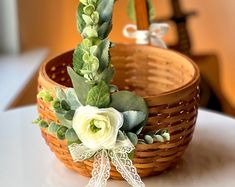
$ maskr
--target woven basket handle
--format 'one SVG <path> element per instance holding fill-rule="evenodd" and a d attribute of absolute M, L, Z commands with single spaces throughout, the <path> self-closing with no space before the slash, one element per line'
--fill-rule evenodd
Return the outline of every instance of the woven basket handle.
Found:
<path fill-rule="evenodd" d="M 137 22 L 137 26 L 138 30 L 148 30 L 149 28 L 148 9 L 147 0 L 135 0 L 135 6 Z"/>

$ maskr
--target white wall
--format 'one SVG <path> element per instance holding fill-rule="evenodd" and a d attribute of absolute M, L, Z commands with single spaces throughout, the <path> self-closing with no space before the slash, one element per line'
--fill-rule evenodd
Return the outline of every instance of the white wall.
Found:
<path fill-rule="evenodd" d="M 18 23 L 18 19 L 17 4 L 17 0 L 0 0 L 0 54 L 4 53 L 11 54 L 15 54 L 19 52 L 19 42 Z"/>

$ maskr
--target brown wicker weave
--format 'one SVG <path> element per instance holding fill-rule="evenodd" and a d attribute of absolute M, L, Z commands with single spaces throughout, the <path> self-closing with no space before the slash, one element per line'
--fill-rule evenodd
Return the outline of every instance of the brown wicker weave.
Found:
<path fill-rule="evenodd" d="M 143 96 L 149 107 L 149 118 L 148 123 L 143 130 L 144 133 L 161 129 L 168 129 L 171 135 L 171 141 L 166 143 L 140 144 L 136 146 L 135 155 L 133 162 L 138 171 L 139 175 L 142 177 L 158 174 L 175 164 L 181 157 L 189 143 L 192 137 L 197 116 L 197 112 L 199 99 L 199 92 L 198 88 L 199 80 L 199 70 L 193 62 L 181 54 L 168 50 L 147 46 L 128 45 L 118 44 L 111 51 L 112 63 L 116 69 L 116 73 L 114 82 L 121 90 L 124 89 L 134 91 L 139 95 Z M 53 92 L 56 85 L 65 88 L 72 85 L 66 71 L 66 66 L 71 65 L 73 52 L 69 51 L 45 63 L 41 67 L 38 81 L 39 83 L 39 90 L 44 88 Z M 42 134 L 50 148 L 56 155 L 67 167 L 76 171 L 80 174 L 86 176 L 91 176 L 92 166 L 92 160 L 74 163 L 68 151 L 66 141 L 62 141 L 42 130 Z M 38 110 L 41 117 L 46 120 L 53 121 L 57 120 L 50 106 L 39 99 L 38 102 Z M 123 179 L 112 165 L 111 174 L 111 178 L 116 179 Z"/>

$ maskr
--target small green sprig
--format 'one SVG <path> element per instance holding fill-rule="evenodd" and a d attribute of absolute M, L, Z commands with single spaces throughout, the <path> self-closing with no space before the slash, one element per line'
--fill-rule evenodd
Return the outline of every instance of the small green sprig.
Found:
<path fill-rule="evenodd" d="M 163 142 L 170 141 L 170 135 L 168 130 L 159 130 L 154 133 L 152 132 L 153 133 L 149 133 L 145 135 L 144 135 L 143 139 L 139 139 L 138 142 L 140 144 L 151 144 L 157 141 L 158 142 L 165 143 Z"/>
<path fill-rule="evenodd" d="M 113 69 L 110 63 L 109 49 L 111 44 L 109 40 L 105 39 L 108 35 L 111 30 L 112 26 L 112 12 L 113 8 L 114 0 L 100 0 L 102 1 L 94 0 L 81 0 L 78 9 L 77 17 L 78 23 L 78 29 L 81 34 L 83 41 L 77 47 L 74 52 L 73 59 L 73 63 L 74 69 L 77 73 L 85 78 L 87 83 L 94 85 L 98 83 L 102 80 L 108 82 L 112 79 L 113 73 Z M 105 72 L 109 71 L 110 78 L 105 80 L 103 74 L 104 70 Z"/>

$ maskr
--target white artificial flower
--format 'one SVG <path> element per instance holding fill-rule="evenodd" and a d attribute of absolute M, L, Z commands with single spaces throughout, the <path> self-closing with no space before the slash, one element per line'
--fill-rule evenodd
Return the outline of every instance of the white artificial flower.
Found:
<path fill-rule="evenodd" d="M 92 150 L 106 149 L 110 149 L 114 147 L 116 143 L 117 135 L 119 130 L 123 124 L 123 116 L 120 112 L 113 108 L 104 108 L 100 109 L 96 107 L 94 107 L 87 105 L 89 106 L 82 106 L 77 109 L 74 116 L 72 124 L 73 128 L 81 141 L 86 147 Z"/>

